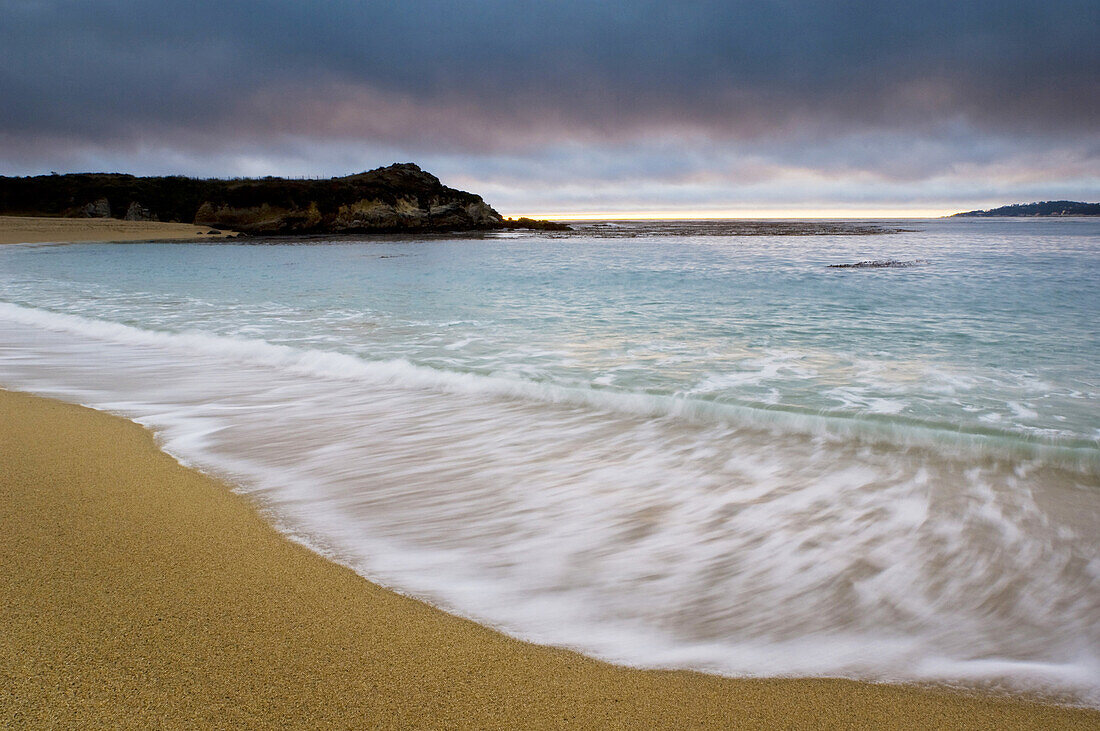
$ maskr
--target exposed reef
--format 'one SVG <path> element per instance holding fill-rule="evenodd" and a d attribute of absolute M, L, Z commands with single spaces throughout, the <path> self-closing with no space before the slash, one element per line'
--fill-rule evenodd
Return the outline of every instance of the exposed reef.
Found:
<path fill-rule="evenodd" d="M 816 236 L 822 235 L 851 236 L 895 234 L 908 230 L 864 223 L 812 220 L 796 221 L 719 219 L 703 220 L 614 221 L 574 223 L 571 236 L 588 236 L 604 238 L 640 238 L 678 236 Z"/>
<path fill-rule="evenodd" d="M 827 265 L 828 268 L 849 269 L 882 268 L 906 268 L 928 264 L 927 260 L 911 260 L 905 261 L 889 259 L 882 260 L 868 260 L 852 263 Z"/>
<path fill-rule="evenodd" d="M 76 174 L 27 177 L 0 177 L 0 213 L 11 215 L 93 217 L 184 222 L 212 228 L 226 228 L 252 235 L 331 234 L 476 231 L 518 228 L 558 230 L 565 225 L 527 219 L 505 219 L 478 195 L 444 186 L 438 178 L 411 163 L 391 165 L 355 175 L 319 180 L 267 177 L 259 179 L 199 179 L 176 176 L 142 177 L 120 174 Z"/>

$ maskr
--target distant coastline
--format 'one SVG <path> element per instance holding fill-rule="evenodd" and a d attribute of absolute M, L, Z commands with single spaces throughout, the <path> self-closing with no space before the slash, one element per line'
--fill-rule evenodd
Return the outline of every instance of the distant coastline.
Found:
<path fill-rule="evenodd" d="M 1051 217 L 1074 216 L 1100 216 L 1100 203 L 1092 203 L 1069 201 L 1048 201 L 1007 205 L 992 209 L 967 211 L 954 214 L 949 217 Z"/>

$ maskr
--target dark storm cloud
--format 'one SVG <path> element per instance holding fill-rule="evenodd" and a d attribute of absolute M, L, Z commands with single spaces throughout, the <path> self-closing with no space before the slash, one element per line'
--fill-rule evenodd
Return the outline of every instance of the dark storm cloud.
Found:
<path fill-rule="evenodd" d="M 449 183 L 478 191 L 507 212 L 749 208 L 795 204 L 806 207 L 972 207 L 1043 198 L 1096 198 L 1100 191 L 1100 4 L 1094 0 L 931 2 L 920 3 L 748 1 L 604 2 L 498 0 L 370 2 L 157 2 L 0 0 L 0 174 L 96 169 L 201 175 L 338 175 L 402 160 L 416 160 Z"/>
<path fill-rule="evenodd" d="M 979 129 L 1026 134 L 1093 136 L 1100 120 L 1100 3 L 1088 1 L 1020 2 L 730 2 L 629 3 L 409 0 L 383 3 L 221 2 L 4 2 L 0 75 L 0 132 L 7 147 L 42 138 L 50 144 L 167 139 L 187 147 L 217 145 L 217 139 L 287 135 L 449 146 L 453 149 L 499 149 L 573 139 L 591 142 L 670 132 L 720 138 L 831 134 L 837 129 L 920 130 L 959 120 Z"/>

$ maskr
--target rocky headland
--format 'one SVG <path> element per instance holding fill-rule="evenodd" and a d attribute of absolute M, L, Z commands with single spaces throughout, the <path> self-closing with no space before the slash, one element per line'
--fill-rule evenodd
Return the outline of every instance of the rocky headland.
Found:
<path fill-rule="evenodd" d="M 167 221 L 230 229 L 252 235 L 278 235 L 477 231 L 514 228 L 557 230 L 570 228 L 554 222 L 506 219 L 475 194 L 447 187 L 435 176 L 410 163 L 403 163 L 348 176 L 325 179 L 293 179 L 270 177 L 255 179 L 200 179 L 177 176 L 152 177 L 99 173 L 10 177 L 0 177 L 0 214 L 8 215 L 113 218 L 134 221 Z"/>

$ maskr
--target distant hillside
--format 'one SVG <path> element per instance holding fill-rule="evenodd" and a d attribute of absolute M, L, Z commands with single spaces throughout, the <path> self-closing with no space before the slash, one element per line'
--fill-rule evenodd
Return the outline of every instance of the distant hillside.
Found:
<path fill-rule="evenodd" d="M 321 180 L 299 180 L 271 177 L 256 179 L 200 179 L 181 177 L 138 177 L 122 174 L 74 174 L 25 177 L 0 177 L 0 214 L 175 221 L 257 234 L 360 233 L 458 231 L 520 227 L 557 228 L 557 224 L 529 221 L 514 222 L 503 218 L 478 195 L 450 188 L 414 164 L 405 162 L 354 175 Z"/>
<path fill-rule="evenodd" d="M 1015 204 L 987 210 L 980 210 L 957 213 L 951 217 L 1032 217 L 1055 216 L 1100 216 L 1100 203 L 1089 203 L 1069 201 L 1047 201 L 1025 204 Z"/>

